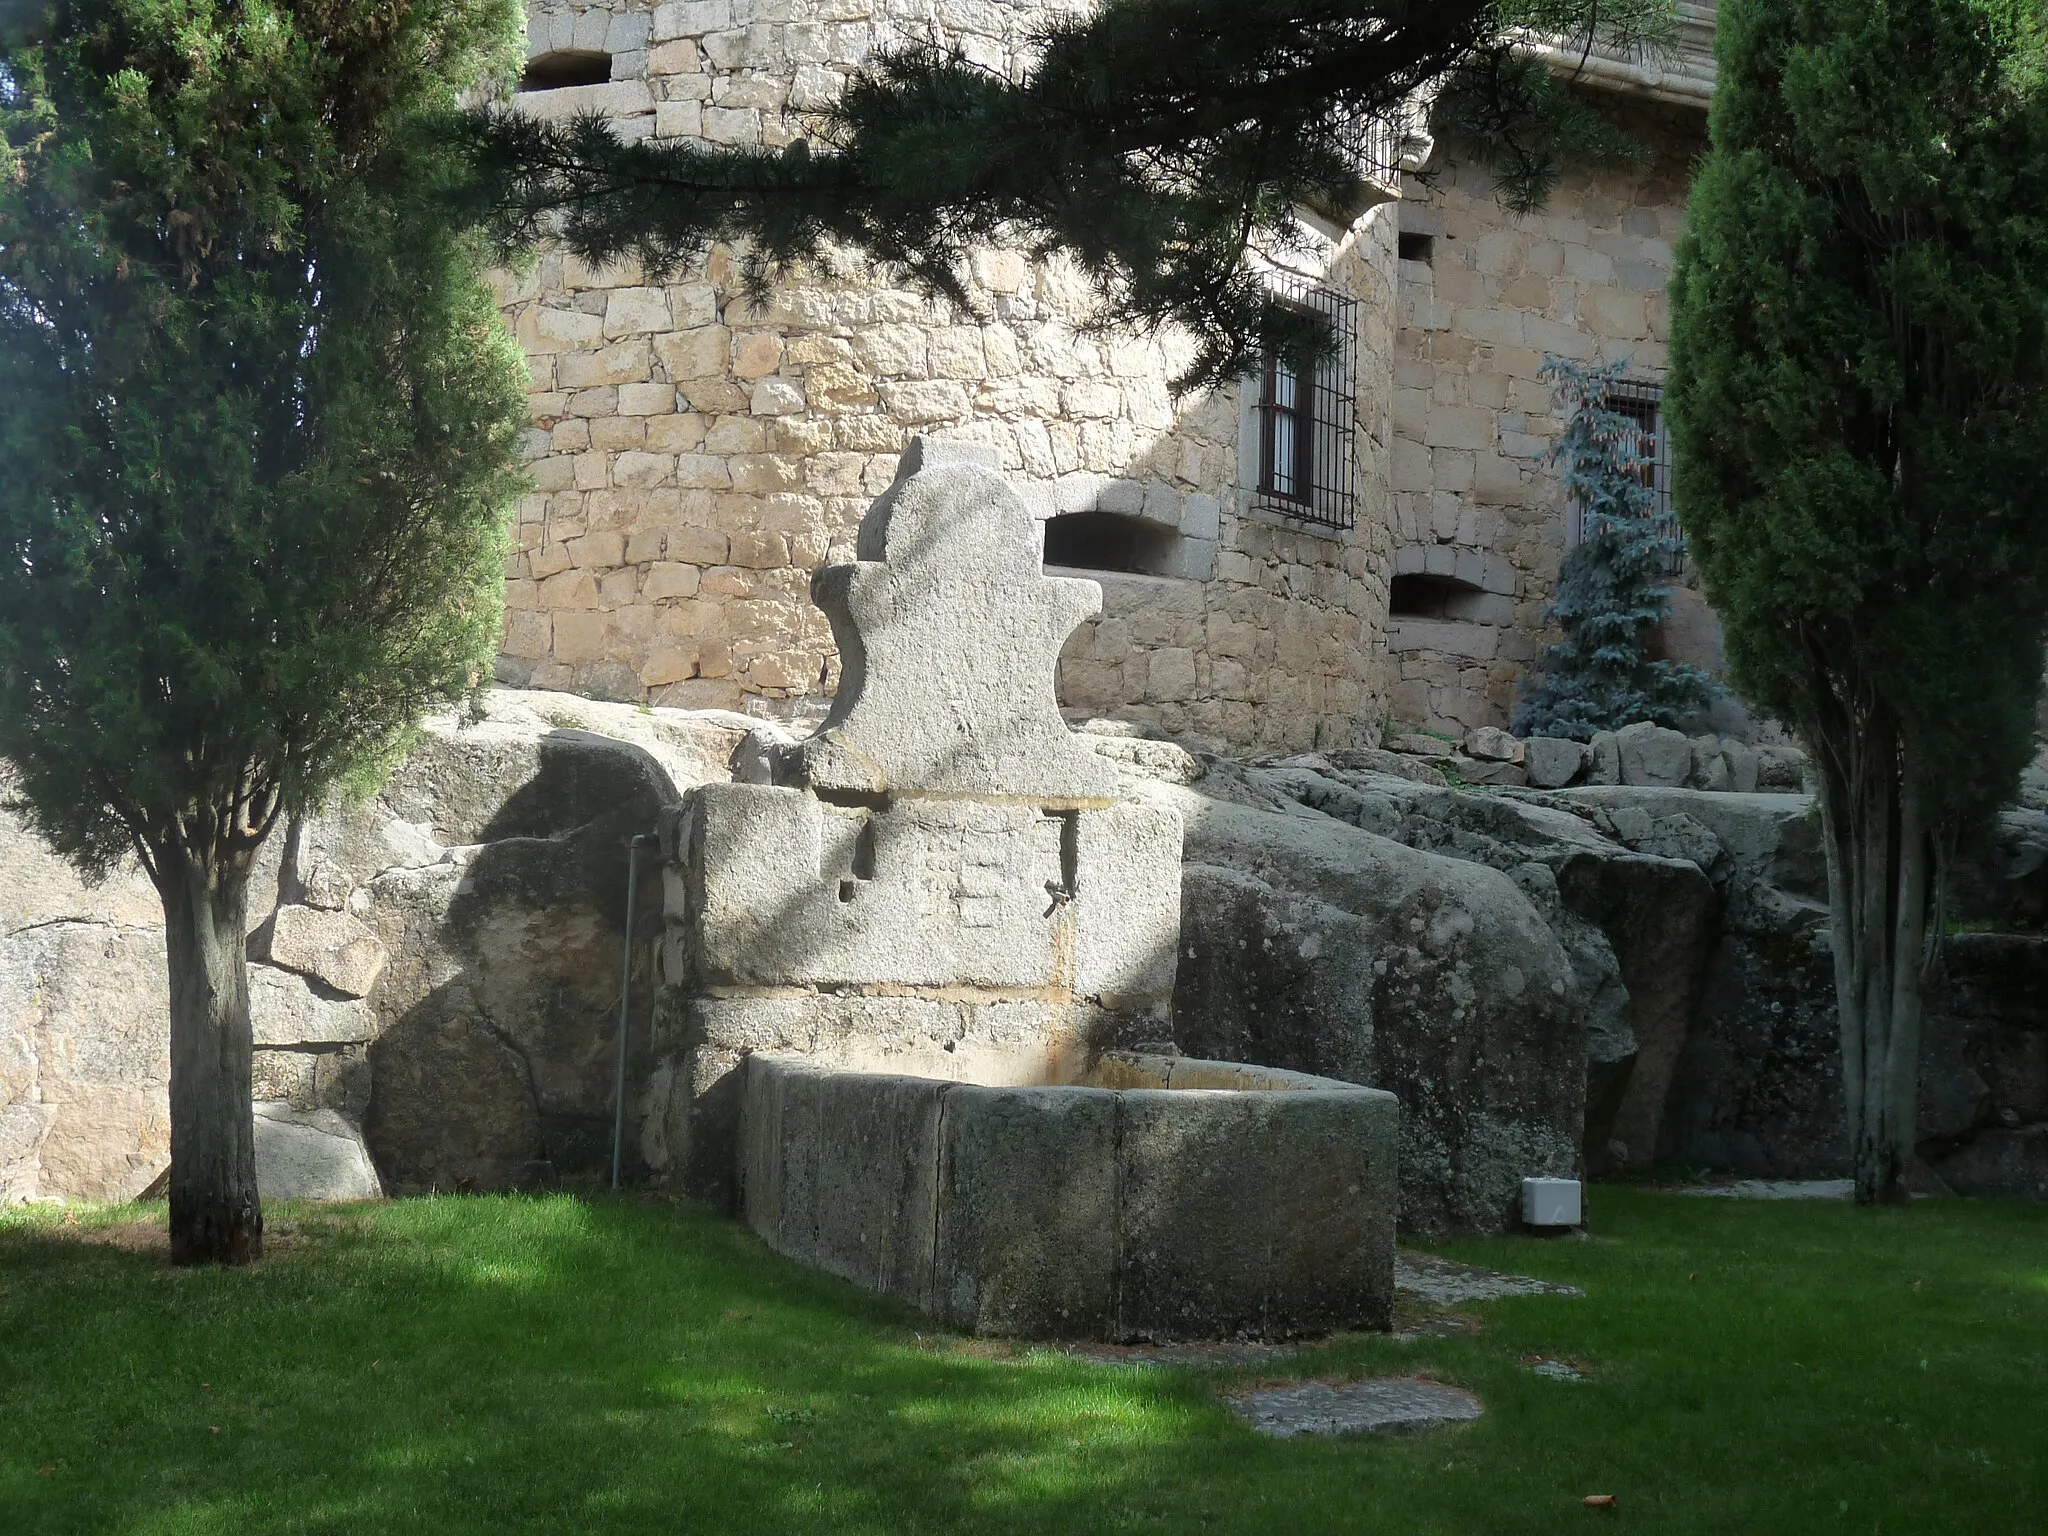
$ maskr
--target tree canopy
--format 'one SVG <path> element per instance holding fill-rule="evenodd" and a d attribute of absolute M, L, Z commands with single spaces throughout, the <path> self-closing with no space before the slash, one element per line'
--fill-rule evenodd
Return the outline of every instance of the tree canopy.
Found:
<path fill-rule="evenodd" d="M 389 755 L 424 710 L 486 679 L 499 628 L 506 515 L 519 487 L 516 440 L 525 423 L 524 366 L 482 281 L 483 245 L 450 217 L 451 149 L 423 129 L 452 111 L 465 84 L 509 69 L 517 36 L 516 0 L 67 0 L 0 48 L 0 745 L 31 826 L 88 872 L 134 852 L 149 871 L 167 907 L 172 999 L 172 1233 L 180 1257 L 248 1257 L 261 1237 L 250 1156 L 248 995 L 242 964 L 244 886 L 257 849 L 279 818 Z"/>
<path fill-rule="evenodd" d="M 1732 678 L 1748 700 L 1797 724 L 1815 759 L 1830 862 L 1831 930 L 1859 1196 L 1900 1199 L 1913 1148 L 1920 998 L 1940 935 L 1939 874 L 1949 852 L 2009 797 L 2031 746 L 2048 626 L 2048 435 L 2048 52 L 2048 8 L 2032 0 L 1723 0 L 1710 152 L 1694 184 L 1676 270 L 1668 407 L 1676 449 L 1676 505 L 1724 628 Z"/>
<path fill-rule="evenodd" d="M 757 295 L 776 271 L 850 249 L 893 266 L 926 290 L 966 302 L 960 271 L 972 247 L 997 243 L 1071 255 L 1105 298 L 1105 319 L 1141 328 L 1177 322 L 1199 343 L 1183 387 L 1234 377 L 1269 348 L 1306 358 L 1323 346 L 1321 325 L 1275 297 L 1243 260 L 1248 243 L 1290 244 L 1297 207 L 1355 210 L 1364 205 L 1357 141 L 1365 124 L 1399 124 L 1416 98 L 1435 96 L 1439 126 L 1478 143 L 1496 167 L 1504 200 L 1520 209 L 1541 203 L 1563 157 L 1628 158 L 1637 148 L 1518 43 L 1532 33 L 1625 49 L 1659 46 L 1671 28 L 1670 0 L 1106 0 L 1090 15 L 1047 24 L 1022 79 L 1010 79 L 929 45 L 883 53 L 786 148 L 717 145 L 694 139 L 621 142 L 598 116 L 552 124 L 498 109 L 470 121 L 482 192 L 508 244 L 554 235 L 592 263 L 632 253 L 658 273 L 697 260 L 713 241 L 741 244 Z"/>

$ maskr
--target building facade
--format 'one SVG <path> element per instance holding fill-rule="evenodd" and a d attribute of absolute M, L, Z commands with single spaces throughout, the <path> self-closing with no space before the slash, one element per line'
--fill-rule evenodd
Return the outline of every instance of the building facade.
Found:
<path fill-rule="evenodd" d="M 1392 520 L 1393 567 L 1386 638 L 1392 714 L 1439 731 L 1506 723 L 1516 685 L 1548 633 L 1542 614 L 1576 530 L 1550 450 L 1562 427 L 1543 368 L 1547 358 L 1624 365 L 1647 434 L 1658 490 L 1668 499 L 1668 463 L 1659 404 L 1669 333 L 1668 281 L 1682 224 L 1689 163 L 1704 147 L 1704 100 L 1695 108 L 1624 98 L 1614 112 L 1653 154 L 1641 168 L 1568 167 L 1542 212 L 1517 219 L 1498 207 L 1486 169 L 1442 150 L 1400 206 L 1399 325 L 1394 370 Z M 1699 630 L 1698 595 L 1681 584 L 1666 643 L 1692 660 L 1715 643 Z"/>
<path fill-rule="evenodd" d="M 1629 174 L 1572 171 L 1544 214 L 1517 220 L 1494 205 L 1484 174 L 1444 153 L 1373 171 L 1367 207 L 1301 215 L 1299 246 L 1267 262 L 1275 286 L 1333 320 L 1342 357 L 1315 380 L 1275 374 L 1183 398 L 1168 387 L 1187 356 L 1178 339 L 1091 332 L 1092 294 L 1069 266 L 997 249 L 975 255 L 964 309 L 924 297 L 850 258 L 834 271 L 791 276 L 760 309 L 745 298 L 735 252 L 714 248 L 700 268 L 655 284 L 626 264 L 595 271 L 560 253 L 501 283 L 505 313 L 532 362 L 531 494 L 521 504 L 499 678 L 628 701 L 804 715 L 832 694 L 838 664 L 827 625 L 807 597 L 811 570 L 850 556 L 855 526 L 913 431 L 989 442 L 1045 520 L 1047 563 L 1097 578 L 1105 600 L 1061 658 L 1062 702 L 1238 749 L 1288 750 L 1374 741 L 1389 720 L 1443 726 L 1502 722 L 1519 670 L 1535 652 L 1565 533 L 1563 500 L 1543 459 L 1556 428 L 1538 372 L 1543 355 L 1628 356 L 1647 379 L 1662 371 L 1665 279 L 1712 76 L 1691 35 L 1675 69 L 1600 60 L 1587 78 L 1658 147 L 1655 163 Z M 1026 67 L 1033 31 L 1086 0 L 594 0 L 533 8 L 522 109 L 558 117 L 597 108 L 627 135 L 786 143 L 878 48 L 930 40 L 1005 73 Z M 1687 18 L 1711 46 L 1711 9 Z"/>

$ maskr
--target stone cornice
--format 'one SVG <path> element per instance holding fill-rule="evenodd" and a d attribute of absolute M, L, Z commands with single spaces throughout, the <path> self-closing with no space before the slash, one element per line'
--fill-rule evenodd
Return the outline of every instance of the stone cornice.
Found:
<path fill-rule="evenodd" d="M 1579 46 L 1535 39 L 1528 46 L 1560 73 L 1574 76 L 1589 86 L 1702 109 L 1711 101 L 1715 83 L 1714 45 L 1716 0 L 1680 0 L 1674 47 L 1664 54 L 1627 56 L 1596 49 L 1587 53 Z"/>

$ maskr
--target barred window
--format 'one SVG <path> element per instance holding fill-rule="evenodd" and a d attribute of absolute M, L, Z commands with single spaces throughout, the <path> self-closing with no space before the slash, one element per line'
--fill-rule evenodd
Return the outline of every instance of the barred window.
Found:
<path fill-rule="evenodd" d="M 1673 575 L 1683 572 L 1685 564 L 1683 536 L 1676 521 L 1671 494 L 1671 455 L 1662 408 L 1662 384 L 1646 380 L 1623 380 L 1609 388 L 1602 401 L 1603 407 L 1629 419 L 1635 425 L 1635 447 L 1641 458 L 1639 477 L 1653 492 L 1651 515 L 1679 545 L 1669 567 Z M 1574 501 L 1567 515 L 1567 542 L 1574 545 L 1584 538 L 1584 509 Z"/>
<path fill-rule="evenodd" d="M 1356 518 L 1354 356 L 1355 302 L 1346 296 L 1296 278 L 1280 276 L 1281 292 L 1290 303 L 1322 318 L 1331 329 L 1333 345 L 1312 376 L 1303 375 L 1281 358 L 1267 358 L 1259 380 L 1257 505 L 1306 522 L 1339 529 L 1353 528 Z"/>

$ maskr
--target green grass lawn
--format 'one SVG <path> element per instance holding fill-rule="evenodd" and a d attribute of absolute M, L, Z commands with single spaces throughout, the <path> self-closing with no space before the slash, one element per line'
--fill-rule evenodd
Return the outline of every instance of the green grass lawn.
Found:
<path fill-rule="evenodd" d="M 1408 1342 L 1354 1336 L 1281 1365 L 1234 1372 L 1106 1366 L 936 1334 L 891 1305 L 777 1260 L 738 1226 L 657 1206 L 550 1198 L 445 1198 L 272 1214 L 273 1256 L 249 1272 L 172 1272 L 132 1211 L 0 1216 L 0 1532 L 787 1532 L 1094 1531 L 1311 1532 L 2010 1533 L 2048 1531 L 2048 1208 L 1926 1201 L 1904 1210 L 1710 1200 L 1597 1190 L 1593 1241 L 1492 1240 L 1449 1245 L 1452 1256 L 1582 1285 L 1585 1298 L 1529 1297 L 1477 1306 L 1478 1333 Z M 1478 1423 L 1407 1438 L 1272 1442 L 1253 1436 L 1215 1398 L 1233 1380 L 1424 1372 L 1477 1390 L 1489 1409 Z M 1589 1381 L 1536 1378 L 1522 1362 L 1538 1354 L 1579 1362 Z M 1616 1494 L 1612 1513 L 1582 1507 L 1587 1493 Z"/>

